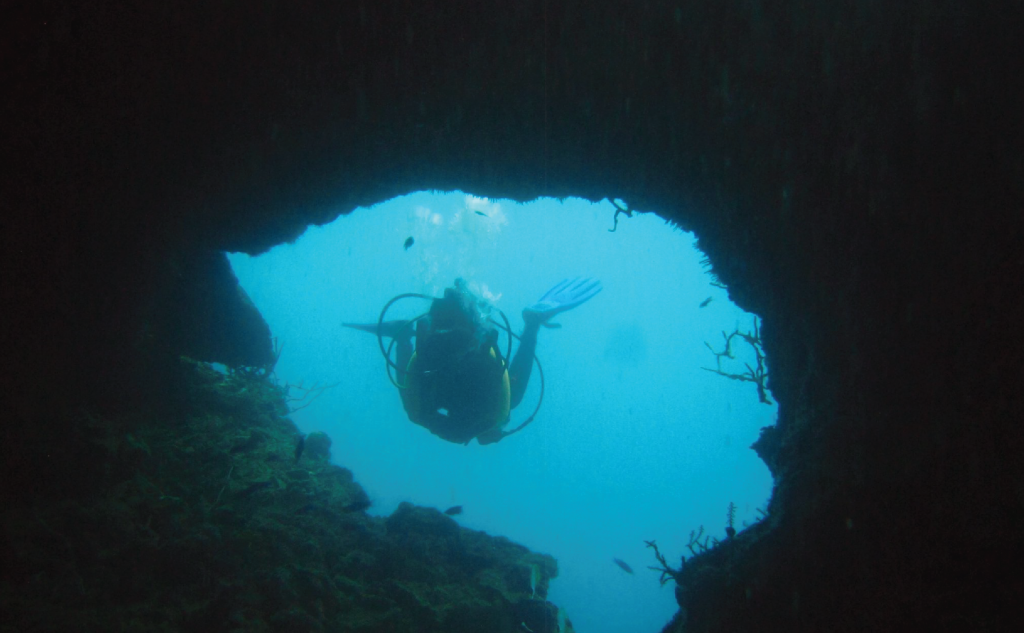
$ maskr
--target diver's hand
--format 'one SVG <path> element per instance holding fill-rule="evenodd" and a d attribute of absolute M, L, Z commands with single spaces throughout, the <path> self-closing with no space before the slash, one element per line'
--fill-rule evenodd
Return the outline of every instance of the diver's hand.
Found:
<path fill-rule="evenodd" d="M 523 310 L 523 319 L 528 323 L 544 324 L 555 315 L 573 308 L 585 302 L 602 290 L 601 281 L 591 278 L 576 278 L 571 280 L 564 280 L 553 287 L 541 297 L 539 301 Z"/>

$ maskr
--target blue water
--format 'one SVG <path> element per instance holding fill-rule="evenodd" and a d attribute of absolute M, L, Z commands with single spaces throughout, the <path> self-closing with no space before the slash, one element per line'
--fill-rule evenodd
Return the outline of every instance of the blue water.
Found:
<path fill-rule="evenodd" d="M 670 227 L 653 213 L 621 218 L 616 232 L 610 232 L 614 208 L 607 202 L 541 200 L 526 205 L 453 194 L 418 193 L 356 211 L 327 226 L 310 228 L 299 240 L 258 257 L 231 255 L 235 272 L 284 349 L 275 372 L 282 383 L 338 384 L 292 417 L 303 432 L 321 430 L 332 436 L 334 462 L 352 470 L 375 504 L 369 512 L 387 516 L 402 500 L 439 508 L 462 505 L 461 525 L 508 538 L 558 559 L 560 575 L 552 584 L 549 599 L 565 609 L 579 633 L 658 632 L 676 611 L 672 583 L 659 587 L 653 554 L 643 543 L 654 538 L 671 563 L 677 564 L 691 530 L 703 524 L 712 535 L 723 538 L 728 503 L 737 504 L 736 528 L 754 520 L 770 495 L 771 477 L 750 447 L 762 426 L 774 424 L 777 408 L 759 403 L 755 387 L 701 370 L 716 363 L 705 343 L 722 348 L 722 331 L 751 330 L 754 317 L 735 306 L 702 270 L 693 235 Z M 522 329 L 521 311 L 564 277 L 598 276 L 605 289 L 592 300 L 556 318 L 562 329 L 541 329 L 537 353 L 545 368 L 546 392 L 538 418 L 523 431 L 491 446 L 449 444 L 408 421 L 373 336 L 340 326 L 342 322 L 375 322 L 384 304 L 398 293 L 419 292 L 437 296 L 459 276 L 508 315 L 516 332 Z M 538 374 L 534 372 L 524 403 L 512 413 L 512 426 L 526 418 L 538 399 Z M 426 301 L 404 300 L 387 318 L 412 317 L 428 309 Z M 725 370 L 741 372 L 754 355 L 736 344 L 738 360 Z M 612 562 L 613 557 L 626 561 L 637 572 L 630 576 Z"/>

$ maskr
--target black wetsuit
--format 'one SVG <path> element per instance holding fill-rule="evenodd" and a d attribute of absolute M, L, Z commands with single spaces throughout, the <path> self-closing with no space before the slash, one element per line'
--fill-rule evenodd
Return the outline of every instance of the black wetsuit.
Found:
<path fill-rule="evenodd" d="M 396 338 L 398 375 L 404 407 L 411 420 L 446 440 L 465 444 L 475 438 L 482 443 L 497 442 L 504 436 L 501 428 L 508 420 L 508 412 L 521 402 L 531 374 L 540 323 L 528 321 L 511 364 L 507 366 L 507 387 L 505 386 L 506 366 L 497 345 L 498 331 L 475 314 L 472 296 L 455 289 L 447 289 L 443 298 L 433 300 L 429 315 L 417 321 L 415 353 L 410 336 Z"/>

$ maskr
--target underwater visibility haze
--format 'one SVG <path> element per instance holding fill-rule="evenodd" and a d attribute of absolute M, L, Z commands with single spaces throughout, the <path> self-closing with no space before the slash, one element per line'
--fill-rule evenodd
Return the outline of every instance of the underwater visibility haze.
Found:
<path fill-rule="evenodd" d="M 421 192 L 355 211 L 256 258 L 234 253 L 229 257 L 239 281 L 270 326 L 281 352 L 274 374 L 290 388 L 292 418 L 303 432 L 323 431 L 333 440 L 332 461 L 351 470 L 372 499 L 368 513 L 388 516 L 404 501 L 445 511 L 465 527 L 504 537 L 557 559 L 559 570 L 548 595 L 583 633 L 660 630 L 678 610 L 671 582 L 661 587 L 654 553 L 644 542 L 654 540 L 671 565 L 677 567 L 692 532 L 702 526 L 710 536 L 724 540 L 729 506 L 734 503 L 736 529 L 759 518 L 773 487 L 768 469 L 750 448 L 762 427 L 775 424 L 776 406 L 761 403 L 754 383 L 730 379 L 707 369 L 741 374 L 756 363 L 753 350 L 736 337 L 730 347 L 736 358 L 715 359 L 730 332 L 754 333 L 756 317 L 739 309 L 703 267 L 692 235 L 670 226 L 652 212 L 617 218 L 612 203 L 546 199 L 523 205 L 458 193 L 436 194 Z M 452 444 L 409 421 L 391 382 L 376 337 L 341 325 L 376 322 L 385 303 L 403 292 L 439 296 L 460 277 L 477 297 L 506 313 L 516 334 L 523 329 L 522 311 L 560 281 L 577 277 L 597 277 L 604 289 L 587 302 L 552 319 L 562 327 L 541 329 L 537 349 L 544 376 L 543 400 L 533 423 L 495 444 Z M 538 405 L 542 379 L 535 369 L 522 404 L 512 411 L 509 430 L 522 423 Z M 412 318 L 428 310 L 430 302 L 409 297 L 392 304 L 387 319 Z M 502 334 L 497 345 L 504 351 L 508 339 Z"/>

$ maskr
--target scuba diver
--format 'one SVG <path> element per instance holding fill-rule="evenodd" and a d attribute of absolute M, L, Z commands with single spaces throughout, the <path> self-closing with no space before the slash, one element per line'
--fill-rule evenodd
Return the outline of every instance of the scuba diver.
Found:
<path fill-rule="evenodd" d="M 480 444 L 494 443 L 522 429 L 535 418 L 543 398 L 543 372 L 535 355 L 539 327 L 558 328 L 550 319 L 585 302 L 602 290 L 599 280 L 588 278 L 563 280 L 522 312 L 525 325 L 515 356 L 510 363 L 506 360 L 511 351 L 512 332 L 505 314 L 473 295 L 460 277 L 441 299 L 414 293 L 398 295 L 386 304 L 377 323 L 342 325 L 375 334 L 387 364 L 388 375 L 399 390 L 405 410 L 410 420 L 449 442 L 465 444 L 476 438 Z M 510 419 L 510 413 L 522 400 L 535 362 L 541 377 L 541 392 L 536 408 L 527 420 L 511 431 L 504 429 Z M 385 321 L 387 310 L 396 302 L 409 297 L 431 300 L 430 310 L 413 319 Z M 509 335 L 506 356 L 498 347 L 499 326 Z M 490 317 L 493 310 L 501 316 L 503 324 Z M 392 362 L 391 353 L 397 346 L 397 360 Z M 384 346 L 384 338 L 392 339 L 389 347 Z M 392 368 L 397 376 L 391 379 Z"/>

